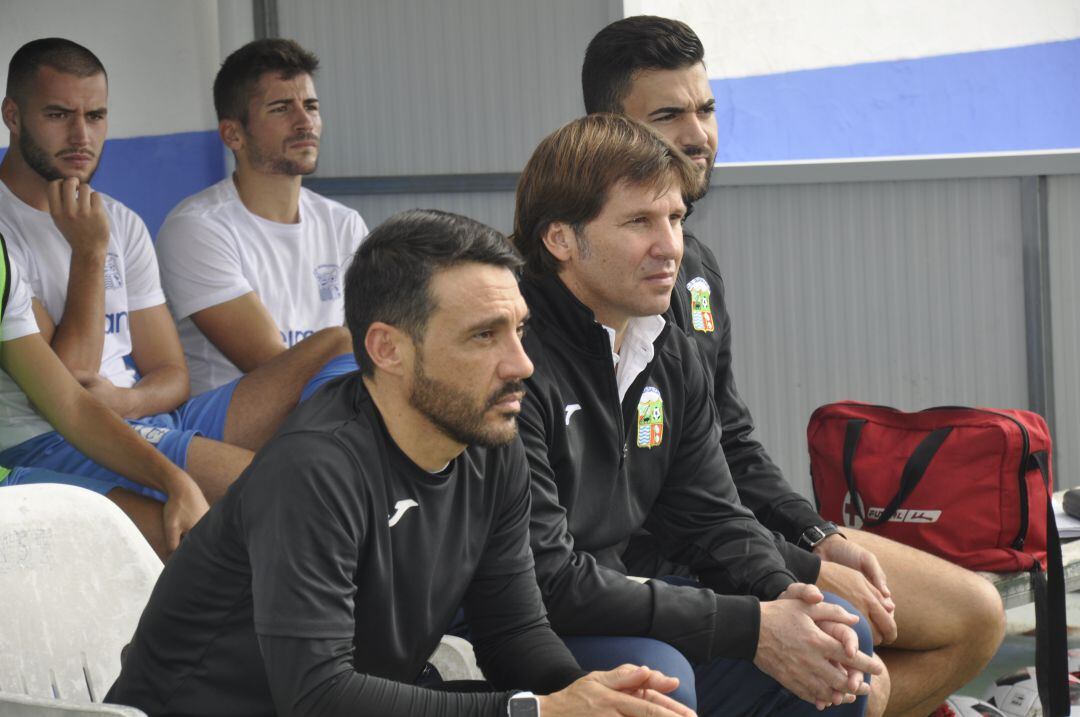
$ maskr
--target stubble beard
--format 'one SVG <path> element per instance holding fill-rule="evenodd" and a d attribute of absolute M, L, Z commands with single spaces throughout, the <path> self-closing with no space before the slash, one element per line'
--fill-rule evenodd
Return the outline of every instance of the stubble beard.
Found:
<path fill-rule="evenodd" d="M 284 154 L 284 145 L 299 139 L 294 137 L 285 140 L 281 154 L 264 153 L 255 143 L 249 144 L 249 159 L 251 166 L 262 173 L 289 176 L 308 176 L 317 170 L 318 157 L 309 165 L 287 158 Z"/>
<path fill-rule="evenodd" d="M 413 389 L 409 397 L 409 404 L 421 413 L 445 435 L 460 444 L 495 448 L 511 442 L 517 436 L 517 422 L 510 416 L 508 421 L 495 426 L 488 425 L 485 420 L 486 413 L 506 395 L 524 390 L 522 381 L 507 382 L 484 402 L 483 406 L 477 406 L 473 397 L 454 387 L 425 373 L 422 360 L 418 354 L 414 377 Z"/>
<path fill-rule="evenodd" d="M 47 151 L 33 139 L 23 122 L 23 131 L 19 133 L 18 145 L 19 151 L 25 163 L 30 168 L 47 182 L 63 179 L 67 176 L 61 172 L 54 162 L 55 157 L 51 157 Z M 85 179 L 81 179 L 81 183 L 90 183 L 99 166 L 100 160 L 100 155 L 97 161 L 91 169 Z"/>
<path fill-rule="evenodd" d="M 714 167 L 713 161 L 705 167 L 700 183 L 696 188 L 692 196 L 686 198 L 688 202 L 696 202 L 704 197 L 707 193 L 709 188 Z"/>

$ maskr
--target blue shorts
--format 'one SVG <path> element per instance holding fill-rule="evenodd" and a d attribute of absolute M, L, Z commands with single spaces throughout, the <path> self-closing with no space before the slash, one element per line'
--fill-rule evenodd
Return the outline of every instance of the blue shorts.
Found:
<path fill-rule="evenodd" d="M 59 472 L 43 468 L 15 467 L 9 474 L 6 479 L 0 482 L 0 486 L 57 483 L 77 486 L 104 495 L 117 488 L 124 488 L 135 493 L 163 502 L 167 501 L 167 496 L 157 490 L 135 483 L 117 475 L 108 480 L 92 477 Z"/>
<path fill-rule="evenodd" d="M 325 383 L 335 378 L 359 370 L 354 354 L 348 353 L 338 356 L 328 361 L 318 373 L 307 383 L 302 391 L 299 402 L 303 402 Z"/>
<path fill-rule="evenodd" d="M 96 463 L 79 451 L 57 432 L 53 431 L 35 437 L 0 452 L 0 465 L 17 467 L 3 484 L 57 482 L 77 485 L 105 495 L 114 487 L 122 487 L 163 502 L 167 499 L 164 493 L 135 483 Z M 135 431 L 181 469 L 186 469 L 188 449 L 193 438 L 198 435 L 221 441 L 227 411 L 238 380 L 196 396 L 173 411 L 126 421 Z M 45 469 L 40 474 L 28 469 Z"/>

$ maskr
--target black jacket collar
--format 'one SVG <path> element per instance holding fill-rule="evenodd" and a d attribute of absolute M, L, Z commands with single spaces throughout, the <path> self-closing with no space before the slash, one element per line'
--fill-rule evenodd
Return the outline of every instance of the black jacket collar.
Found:
<path fill-rule="evenodd" d="M 606 358 L 610 362 L 611 347 L 607 332 L 596 319 L 592 310 L 581 302 L 555 274 L 539 277 L 527 277 L 520 282 L 521 290 L 531 312 L 531 320 L 537 324 L 550 327 L 570 346 L 589 356 Z"/>

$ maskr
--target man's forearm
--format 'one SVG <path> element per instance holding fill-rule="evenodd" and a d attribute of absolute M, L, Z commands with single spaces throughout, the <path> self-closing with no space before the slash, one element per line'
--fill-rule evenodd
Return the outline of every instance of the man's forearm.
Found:
<path fill-rule="evenodd" d="M 192 479 L 136 434 L 131 427 L 99 401 L 77 387 L 72 380 L 73 392 L 69 410 L 63 403 L 54 411 L 46 412 L 46 419 L 74 446 L 94 461 L 139 484 L 154 488 L 170 495 L 175 492 L 178 482 Z"/>
<path fill-rule="evenodd" d="M 99 372 L 103 352 L 105 319 L 103 278 L 106 253 L 103 247 L 100 251 L 90 251 L 72 255 L 64 311 L 61 321 L 56 326 L 50 341 L 53 350 L 69 370 L 95 373 Z"/>
<path fill-rule="evenodd" d="M 140 379 L 128 392 L 123 411 L 118 411 L 125 418 L 135 419 L 174 410 L 190 397 L 189 374 L 185 366 L 166 365 L 155 369 Z"/>
<path fill-rule="evenodd" d="M 501 717 L 506 714 L 507 693 L 460 693 L 437 691 L 356 672 L 349 661 L 353 645 L 350 638 L 324 639 L 319 640 L 259 635 L 258 639 L 277 713 L 282 716 L 327 717 L 353 717 L 364 714 L 379 715 L 387 717 L 412 717 L 419 715 L 450 717 L 473 715 L 480 717 Z"/>

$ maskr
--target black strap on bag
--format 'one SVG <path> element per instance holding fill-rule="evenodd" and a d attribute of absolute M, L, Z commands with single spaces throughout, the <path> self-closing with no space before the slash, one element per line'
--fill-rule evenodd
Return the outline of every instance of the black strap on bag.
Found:
<path fill-rule="evenodd" d="M 1046 451 L 1032 453 L 1030 459 L 1041 472 L 1047 492 L 1047 571 L 1042 571 L 1037 561 L 1031 571 L 1036 617 L 1036 678 L 1043 714 L 1049 717 L 1067 717 L 1071 711 L 1068 686 L 1067 647 L 1064 577 L 1060 540 L 1054 516 L 1048 458 Z"/>
<path fill-rule="evenodd" d="M 930 432 L 919 444 L 912 453 L 902 470 L 899 489 L 890 501 L 879 518 L 872 520 L 865 514 L 857 492 L 853 471 L 853 460 L 862 430 L 867 421 L 863 419 L 852 419 L 847 422 L 843 454 L 843 470 L 851 501 L 862 516 L 866 527 L 875 527 L 885 523 L 893 516 L 922 479 L 930 463 L 945 440 L 952 431 L 952 426 L 943 427 Z"/>

